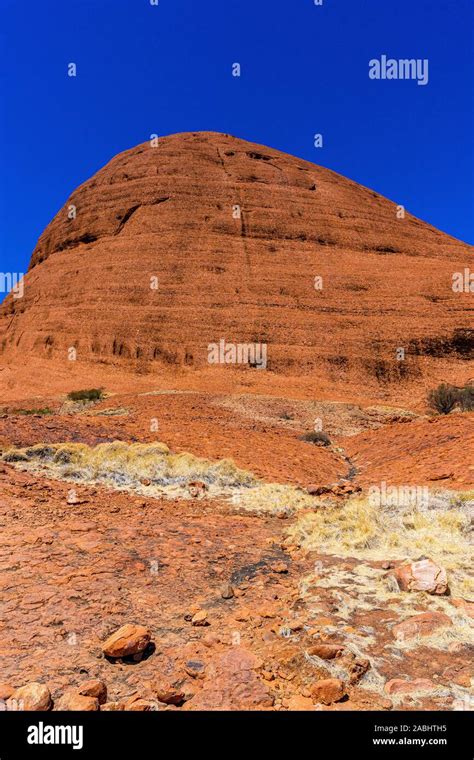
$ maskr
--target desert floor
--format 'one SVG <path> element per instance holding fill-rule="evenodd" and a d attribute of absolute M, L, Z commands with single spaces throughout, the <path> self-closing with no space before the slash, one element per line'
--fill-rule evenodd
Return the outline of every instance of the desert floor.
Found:
<path fill-rule="evenodd" d="M 473 469 L 469 458 L 474 432 L 472 413 L 431 416 L 419 408 L 312 400 L 268 393 L 211 391 L 204 386 L 150 389 L 142 380 L 134 389 L 108 391 L 99 403 L 68 402 L 64 393 L 10 399 L 0 412 L 1 617 L 0 640 L 3 667 L 0 699 L 21 698 L 16 689 L 36 681 L 47 686 L 57 709 L 96 709 L 105 699 L 102 680 L 109 694 L 100 709 L 171 710 L 227 709 L 318 710 L 472 709 L 473 646 L 472 619 L 474 606 L 469 585 L 469 534 L 473 494 Z M 394 579 L 398 568 L 425 557 L 447 573 L 448 594 L 401 590 Z M 107 657 L 102 649 L 106 638 L 126 624 L 145 627 L 151 633 L 149 646 L 127 657 Z M 429 501 L 372 507 L 367 489 L 388 486 L 418 486 Z M 330 444 L 321 446 L 300 439 L 323 416 Z M 88 697 L 78 695 L 84 681 Z"/>

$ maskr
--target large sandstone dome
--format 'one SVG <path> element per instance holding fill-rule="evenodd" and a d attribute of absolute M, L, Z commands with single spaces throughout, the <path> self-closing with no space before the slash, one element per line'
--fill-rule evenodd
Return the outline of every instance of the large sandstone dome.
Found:
<path fill-rule="evenodd" d="M 320 383 L 407 384 L 439 378 L 465 380 L 470 347 L 467 293 L 452 292 L 452 275 L 468 266 L 470 247 L 407 214 L 402 220 L 395 203 L 327 169 L 274 150 L 219 133 L 184 133 L 160 139 L 158 147 L 144 144 L 120 154 L 74 192 L 40 237 L 26 275 L 23 298 L 7 297 L 0 313 L 0 355 L 3 364 L 14 366 L 33 359 L 50 360 L 52 368 L 68 364 L 70 347 L 77 349 L 77 362 L 142 373 L 171 370 L 232 372 L 232 368 L 208 366 L 208 344 L 223 339 L 229 343 L 266 343 L 268 360 L 267 372 L 277 376 L 317 378 Z M 398 347 L 406 349 L 406 361 L 399 361 Z"/>

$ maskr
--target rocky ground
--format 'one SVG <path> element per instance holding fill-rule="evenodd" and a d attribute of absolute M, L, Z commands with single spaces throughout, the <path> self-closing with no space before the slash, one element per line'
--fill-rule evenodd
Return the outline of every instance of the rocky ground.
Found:
<path fill-rule="evenodd" d="M 0 698 L 8 709 L 166 710 L 253 709 L 283 710 L 462 709 L 472 708 L 473 647 L 470 603 L 461 559 L 451 552 L 446 571 L 438 557 L 404 556 L 399 552 L 340 546 L 338 553 L 310 521 L 330 509 L 340 514 L 380 475 L 379 446 L 397 431 L 406 430 L 411 449 L 390 447 L 390 483 L 405 483 L 414 461 L 417 482 L 466 496 L 469 482 L 468 453 L 461 442 L 469 439 L 473 415 L 459 414 L 434 419 L 385 410 L 334 414 L 335 438 L 327 448 L 299 440 L 307 424 L 300 407 L 291 403 L 174 392 L 169 394 L 115 395 L 89 407 L 44 399 L 51 413 L 23 414 L 37 408 L 37 400 L 6 407 L 0 417 L 1 571 L 0 649 L 3 663 Z M 83 443 L 92 447 L 115 440 L 147 443 L 158 439 L 175 451 L 185 451 L 215 461 L 231 455 L 237 464 L 269 483 L 292 484 L 287 508 L 244 508 L 237 498 L 213 496 L 205 483 L 183 483 L 179 498 L 157 494 L 148 479 L 122 490 L 102 482 L 58 479 L 59 473 L 8 455 L 36 444 Z M 304 508 L 292 507 L 292 492 L 305 494 Z M 159 418 L 159 433 L 150 431 L 149 420 Z M 356 416 L 360 431 L 352 434 Z"/>

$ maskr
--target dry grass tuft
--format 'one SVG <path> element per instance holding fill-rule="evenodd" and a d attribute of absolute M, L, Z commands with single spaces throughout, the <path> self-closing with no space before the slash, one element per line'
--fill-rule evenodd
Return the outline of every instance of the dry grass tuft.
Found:
<path fill-rule="evenodd" d="M 241 508 L 250 511 L 277 514 L 284 511 L 288 516 L 299 510 L 314 509 L 315 502 L 313 497 L 310 496 L 305 492 L 295 487 L 273 483 L 268 484 L 260 483 L 254 487 L 240 492 L 234 498 L 234 503 L 238 504 Z"/>
<path fill-rule="evenodd" d="M 252 473 L 241 469 L 230 459 L 213 461 L 198 457 L 186 452 L 174 453 L 163 443 L 144 444 L 116 441 L 92 447 L 81 443 L 42 444 L 22 449 L 13 449 L 3 454 L 3 458 L 26 469 L 41 471 L 51 477 L 87 483 L 101 483 L 111 487 L 132 490 L 151 496 L 168 496 L 174 498 L 188 498 L 189 494 L 185 488 L 190 481 L 203 481 L 208 487 L 207 496 L 230 498 L 233 505 L 242 510 L 277 514 L 283 512 L 289 515 L 297 510 L 314 508 L 314 498 L 299 489 L 285 485 L 261 483 Z"/>
<path fill-rule="evenodd" d="M 186 453 L 172 453 L 164 443 L 145 444 L 116 441 L 91 447 L 85 444 L 71 443 L 43 445 L 9 451 L 3 457 L 8 461 L 17 462 L 28 469 L 40 470 L 53 477 L 90 483 L 100 482 L 113 487 L 133 489 L 139 491 L 143 490 L 142 481 L 150 481 L 149 487 L 162 489 L 186 486 L 190 481 L 201 480 L 208 485 L 209 490 L 219 491 L 227 489 L 248 487 L 256 484 L 258 480 L 250 473 L 238 468 L 232 460 L 226 459 L 215 462 Z"/>
<path fill-rule="evenodd" d="M 471 527 L 473 500 L 468 498 L 453 498 L 451 493 L 431 499 L 427 507 L 407 506 L 377 506 L 370 503 L 366 498 L 356 497 L 350 499 L 341 507 L 327 507 L 316 512 L 302 515 L 289 531 L 289 540 L 317 553 L 345 556 L 368 560 L 391 560 L 411 558 L 415 560 L 424 555 L 443 565 L 449 572 L 452 591 L 468 599 L 474 592 L 470 571 L 472 554 Z"/>
<path fill-rule="evenodd" d="M 191 498 L 186 487 L 190 481 L 200 480 L 206 484 L 208 497 L 231 499 L 232 506 L 248 511 L 275 514 L 284 512 L 290 516 L 295 510 L 314 508 L 314 498 L 299 489 L 275 483 L 263 483 L 251 473 L 241 469 L 230 459 L 222 459 L 215 461 L 200 458 L 186 452 L 175 454 L 163 442 L 127 444 L 124 440 L 92 446 L 80 443 L 40 444 L 22 449 L 12 449 L 3 454 L 3 458 L 25 469 L 43 472 L 50 477 L 86 483 L 101 483 L 110 487 L 135 491 L 149 496 L 177 498 Z"/>

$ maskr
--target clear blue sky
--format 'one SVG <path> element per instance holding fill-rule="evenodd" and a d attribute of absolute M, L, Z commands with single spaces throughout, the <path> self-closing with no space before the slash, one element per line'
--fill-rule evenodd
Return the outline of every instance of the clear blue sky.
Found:
<path fill-rule="evenodd" d="M 160 0 L 157 7 L 144 0 L 0 0 L 0 271 L 25 272 L 37 238 L 74 189 L 106 163 L 116 153 L 148 139 L 151 133 L 163 135 L 180 131 L 217 130 L 268 145 L 332 168 L 404 205 L 412 213 L 467 242 L 474 243 L 473 200 L 473 0 L 323 0 L 323 7 L 314 6 L 314 0 Z M 415 81 L 373 81 L 368 78 L 368 61 L 384 54 L 394 58 L 429 58 L 429 85 L 420 87 Z M 324 137 L 324 149 L 313 148 L 313 135 L 320 131 Z M 67 77 L 67 64 L 77 63 L 77 78 Z M 231 77 L 232 63 L 241 63 L 242 77 Z"/>

